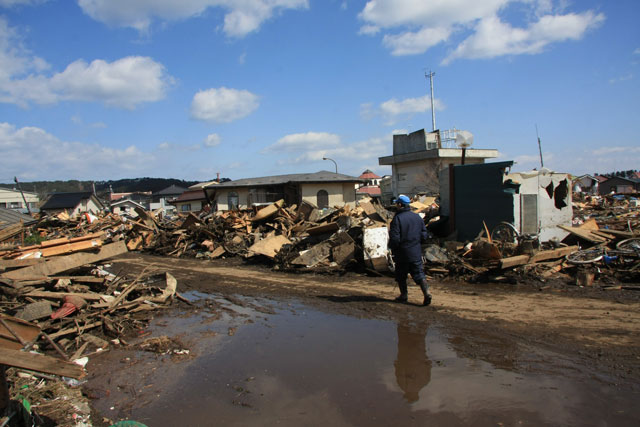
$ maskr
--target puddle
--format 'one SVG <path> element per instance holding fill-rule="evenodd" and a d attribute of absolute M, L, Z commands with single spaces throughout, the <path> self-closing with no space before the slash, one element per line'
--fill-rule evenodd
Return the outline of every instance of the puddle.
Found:
<path fill-rule="evenodd" d="M 249 298 L 225 299 L 193 294 L 188 298 L 209 298 L 198 302 L 201 307 L 170 318 L 158 318 L 154 323 L 152 336 L 167 335 L 190 348 L 188 355 L 162 355 L 141 351 L 114 351 L 97 357 L 91 370 L 98 372 L 86 385 L 93 395 L 93 405 L 103 416 L 115 421 L 124 417 L 152 426 L 263 425 L 437 425 L 638 425 L 640 414 L 635 405 L 639 396 L 620 392 L 613 387 L 599 383 L 583 375 L 563 375 L 562 369 L 544 373 L 516 373 L 479 360 L 458 356 L 450 342 L 465 337 L 450 337 L 436 325 L 419 324 L 408 319 L 399 323 L 329 314 L 301 305 Z"/>

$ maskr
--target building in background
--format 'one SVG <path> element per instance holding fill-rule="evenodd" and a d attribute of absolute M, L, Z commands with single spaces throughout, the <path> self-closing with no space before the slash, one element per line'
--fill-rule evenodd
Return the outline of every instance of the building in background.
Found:
<path fill-rule="evenodd" d="M 438 130 L 428 133 L 422 129 L 408 134 L 393 135 L 393 155 L 379 158 L 379 165 L 392 166 L 392 191 L 394 196 L 401 194 L 412 196 L 419 194 L 436 195 L 439 191 L 439 172 L 451 164 L 456 165 L 462 164 L 464 155 L 464 164 L 479 164 L 484 163 L 486 159 L 498 157 L 498 151 L 494 149 L 485 149 L 457 148 L 455 144 L 456 136 L 456 130 L 442 132 Z"/>
<path fill-rule="evenodd" d="M 37 212 L 39 203 L 40 201 L 38 195 L 35 193 L 23 191 L 22 193 L 16 189 L 0 188 L 0 208 L 13 209 L 23 213 L 25 213 L 31 210 L 31 212 Z M 24 203 L 26 198 L 26 204 Z"/>
<path fill-rule="evenodd" d="M 246 209 L 255 206 L 267 205 L 282 199 L 288 205 L 299 205 L 303 200 L 321 209 L 329 207 L 349 205 L 353 207 L 356 201 L 356 187 L 364 182 L 360 178 L 326 171 L 321 171 L 314 173 L 292 174 L 242 179 L 208 185 L 204 187 L 208 197 L 220 210 Z"/>
<path fill-rule="evenodd" d="M 48 195 L 40 209 L 42 211 L 52 216 L 65 211 L 72 217 L 85 212 L 93 214 L 97 214 L 102 211 L 105 207 L 92 191 L 86 192 L 76 192 L 54 193 Z"/>

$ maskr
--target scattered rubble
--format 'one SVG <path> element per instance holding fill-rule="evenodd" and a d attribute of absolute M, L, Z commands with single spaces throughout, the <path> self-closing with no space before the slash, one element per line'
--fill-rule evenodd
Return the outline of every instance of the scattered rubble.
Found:
<path fill-rule="evenodd" d="M 163 211 L 151 212 L 136 208 L 136 218 L 108 213 L 98 217 L 87 215 L 72 218 L 64 213 L 53 216 L 44 216 L 33 225 L 15 224 L 0 231 L 0 298 L 0 363 L 11 367 L 8 372 L 14 385 L 11 396 L 16 400 L 20 375 L 31 375 L 39 381 L 54 381 L 57 377 L 82 378 L 85 370 L 75 362 L 116 345 L 126 345 L 129 333 L 145 328 L 151 312 L 167 307 L 174 298 L 187 302 L 178 292 L 175 278 L 161 269 L 146 270 L 135 277 L 109 270 L 106 260 L 131 251 L 141 251 L 163 256 L 203 258 L 242 257 L 253 262 L 264 262 L 279 270 L 293 272 L 339 273 L 351 270 L 374 274 L 393 274 L 393 260 L 387 248 L 388 228 L 393 212 L 372 201 L 362 200 L 354 207 L 320 209 L 304 201 L 300 206 L 286 206 L 282 200 L 261 208 L 243 211 L 203 212 L 167 217 Z M 598 282 L 606 290 L 640 289 L 631 283 L 640 275 L 640 210 L 632 199 L 609 197 L 574 201 L 573 227 L 561 226 L 569 235 L 564 241 L 541 242 L 534 236 L 520 236 L 510 224 L 503 224 L 491 231 L 485 226 L 473 242 L 463 242 L 434 238 L 424 248 L 425 270 L 430 277 L 449 278 L 474 282 L 487 281 L 517 283 L 530 279 L 540 283 L 554 279 L 580 286 L 592 286 Z M 410 205 L 430 224 L 441 222 L 435 198 L 421 198 Z M 165 351 L 166 342 L 156 340 L 138 344 L 142 350 Z"/>

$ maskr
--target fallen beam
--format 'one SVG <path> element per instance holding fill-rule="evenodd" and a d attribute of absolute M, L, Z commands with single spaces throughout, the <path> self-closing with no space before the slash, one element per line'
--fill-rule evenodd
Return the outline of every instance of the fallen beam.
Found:
<path fill-rule="evenodd" d="M 77 253 L 61 257 L 53 258 L 45 263 L 7 272 L 0 275 L 0 279 L 4 278 L 15 280 L 22 280 L 39 279 L 45 276 L 49 276 L 61 273 L 88 264 L 97 262 L 120 255 L 128 251 L 125 241 L 122 240 L 103 246 L 98 253 Z"/>
<path fill-rule="evenodd" d="M 0 364 L 33 371 L 79 379 L 86 375 L 83 367 L 79 365 L 51 357 L 22 351 L 0 348 Z"/>

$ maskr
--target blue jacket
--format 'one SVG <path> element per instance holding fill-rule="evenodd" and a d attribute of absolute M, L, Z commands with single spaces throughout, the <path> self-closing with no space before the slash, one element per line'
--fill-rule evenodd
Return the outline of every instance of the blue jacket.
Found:
<path fill-rule="evenodd" d="M 389 246 L 392 251 L 396 262 L 413 262 L 422 260 L 422 256 L 421 243 L 426 242 L 428 235 L 423 219 L 417 214 L 413 212 L 407 207 L 400 210 L 396 213 L 390 224 L 389 237 Z"/>

